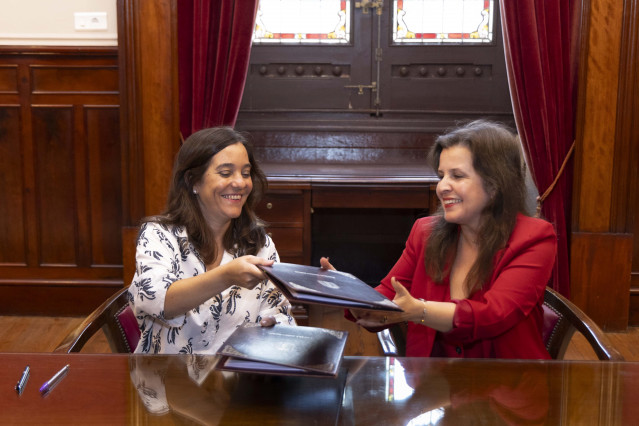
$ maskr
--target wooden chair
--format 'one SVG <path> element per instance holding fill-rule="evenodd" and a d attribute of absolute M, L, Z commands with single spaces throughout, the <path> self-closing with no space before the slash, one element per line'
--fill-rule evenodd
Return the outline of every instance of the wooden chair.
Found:
<path fill-rule="evenodd" d="M 578 331 L 584 336 L 595 352 L 599 360 L 624 360 L 624 358 L 612 344 L 609 339 L 596 323 L 589 318 L 583 311 L 563 296 L 551 288 L 547 287 L 545 292 L 543 308 L 544 312 L 544 323 L 542 336 L 549 354 L 554 359 L 563 359 L 567 348 L 574 333 Z M 400 343 L 400 339 L 405 339 L 405 328 L 397 325 L 377 333 L 378 338 L 385 356 L 403 356 L 405 340 Z"/>
<path fill-rule="evenodd" d="M 140 337 L 140 332 L 136 318 L 128 302 L 127 288 L 123 288 L 117 292 L 90 314 L 80 325 L 64 338 L 62 342 L 53 352 L 66 353 L 79 352 L 91 337 L 102 328 L 113 353 L 132 353 L 136 347 Z"/>
<path fill-rule="evenodd" d="M 544 324 L 543 337 L 552 359 L 563 359 L 570 341 L 575 331 L 579 331 L 586 339 L 593 349 L 600 360 L 625 360 L 597 324 L 591 319 L 578 307 L 558 292 L 546 286 L 543 306 L 544 310 Z"/>

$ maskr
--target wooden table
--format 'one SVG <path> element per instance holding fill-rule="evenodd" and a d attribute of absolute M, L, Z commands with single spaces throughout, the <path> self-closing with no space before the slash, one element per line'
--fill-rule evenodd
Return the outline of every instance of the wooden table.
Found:
<path fill-rule="evenodd" d="M 343 364 L 343 378 L 334 379 L 263 376 L 223 372 L 214 369 L 215 357 L 182 355 L 166 356 L 63 354 L 5 354 L 0 354 L 0 424 L 190 424 L 367 425 L 444 424 L 478 424 L 619 425 L 636 424 L 639 412 L 639 363 L 575 362 L 548 361 L 458 360 L 372 357 L 345 357 Z M 70 364 L 69 374 L 44 398 L 38 391 L 39 387 L 65 364 Z M 16 394 L 14 387 L 27 363 L 31 368 L 31 375 L 23 395 Z"/>

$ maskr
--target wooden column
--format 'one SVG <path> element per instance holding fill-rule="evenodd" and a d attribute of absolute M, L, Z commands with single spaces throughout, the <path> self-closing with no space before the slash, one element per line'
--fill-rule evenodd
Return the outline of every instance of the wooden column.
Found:
<path fill-rule="evenodd" d="M 122 180 L 123 208 L 123 249 L 124 285 L 129 285 L 134 265 L 134 244 L 140 218 L 159 213 L 164 209 L 175 155 L 179 148 L 179 99 L 177 71 L 178 66 L 177 49 L 177 0 L 117 0 L 121 102 Z"/>
<path fill-rule="evenodd" d="M 583 4 L 577 121 L 571 245 L 571 291 L 573 301 L 606 330 L 623 330 L 628 326 L 633 239 L 633 203 L 628 194 L 636 192 L 637 180 L 632 163 L 636 161 L 636 150 L 628 136 L 637 120 L 637 112 L 629 111 L 627 106 L 633 102 L 637 92 L 636 61 L 629 60 L 636 51 L 637 0 L 584 0 Z"/>
<path fill-rule="evenodd" d="M 147 215 L 160 213 L 164 208 L 175 154 L 179 148 L 179 110 L 177 68 L 177 0 L 118 0 L 120 80 L 122 98 L 121 109 L 121 131 L 123 147 L 123 169 L 124 225 L 136 225 L 139 219 Z"/>

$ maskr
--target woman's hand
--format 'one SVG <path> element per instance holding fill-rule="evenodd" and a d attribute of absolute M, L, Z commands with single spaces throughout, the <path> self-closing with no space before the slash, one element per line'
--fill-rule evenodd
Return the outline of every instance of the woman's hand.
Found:
<path fill-rule="evenodd" d="M 357 321 L 361 318 L 368 317 L 370 311 L 358 309 L 349 309 L 351 314 Z M 325 270 L 337 270 L 329 261 L 329 257 L 320 257 L 320 267 Z"/>
<path fill-rule="evenodd" d="M 391 282 L 396 294 L 392 301 L 396 304 L 404 311 L 404 315 L 418 312 L 419 316 L 421 316 L 423 309 L 423 302 L 413 297 L 409 292 L 399 281 L 392 277 Z M 407 318 L 403 320 L 411 319 Z"/>
<path fill-rule="evenodd" d="M 392 300 L 405 311 L 401 314 L 403 317 L 402 321 L 409 321 L 429 327 L 444 333 L 450 331 L 453 327 L 453 320 L 456 308 L 456 304 L 449 302 L 441 302 L 425 301 L 414 298 L 402 284 L 393 277 L 391 282 L 396 292 L 396 297 Z"/>
<path fill-rule="evenodd" d="M 321 257 L 320 260 L 320 265 L 322 269 L 329 270 L 337 270 L 333 266 L 329 261 L 329 258 L 325 257 Z"/>
<path fill-rule="evenodd" d="M 222 269 L 224 276 L 228 283 L 249 289 L 253 288 L 261 282 L 269 278 L 264 273 L 257 265 L 270 266 L 275 262 L 254 256 L 248 255 L 246 256 L 239 257 L 219 267 Z"/>
<path fill-rule="evenodd" d="M 357 318 L 357 324 L 366 328 L 375 328 L 384 327 L 396 323 L 407 321 L 420 321 L 423 313 L 423 308 L 424 302 L 412 297 L 408 291 L 399 281 L 392 277 L 391 282 L 396 293 L 393 302 L 399 306 L 403 312 L 383 312 L 364 310 L 358 310 L 352 309 L 351 314 Z"/>
<path fill-rule="evenodd" d="M 263 327 L 269 327 L 274 325 L 278 322 L 277 321 L 275 317 L 276 316 L 271 315 L 264 317 L 263 317 L 260 322 L 260 325 Z"/>

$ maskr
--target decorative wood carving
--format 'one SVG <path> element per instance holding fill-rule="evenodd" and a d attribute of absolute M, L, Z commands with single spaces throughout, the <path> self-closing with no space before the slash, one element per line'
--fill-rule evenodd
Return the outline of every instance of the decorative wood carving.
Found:
<path fill-rule="evenodd" d="M 426 64 L 412 63 L 410 64 L 396 64 L 391 67 L 391 76 L 395 78 L 432 78 L 436 79 L 447 78 L 470 78 L 474 79 L 487 78 L 493 78 L 492 65 L 488 64 L 473 64 L 469 63 L 451 64 L 438 64 L 430 63 Z"/>

